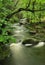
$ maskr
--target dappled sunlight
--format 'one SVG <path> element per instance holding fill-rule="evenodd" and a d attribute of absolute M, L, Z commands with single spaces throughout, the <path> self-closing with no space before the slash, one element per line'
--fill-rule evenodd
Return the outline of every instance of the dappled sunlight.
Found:
<path fill-rule="evenodd" d="M 24 48 L 22 44 L 20 43 L 17 44 L 13 43 L 10 45 L 10 51 L 11 49 L 13 59 L 17 59 L 15 60 L 17 65 L 22 64 L 26 64 L 26 54 L 25 56 L 23 49 L 24 51 Z M 25 60 L 24 61 L 24 59 L 25 59 Z M 22 61 L 23 61 L 23 62 L 22 63 Z"/>
<path fill-rule="evenodd" d="M 19 51 L 21 50 L 21 43 L 12 43 L 10 46 L 11 51 L 12 50 Z"/>
<path fill-rule="evenodd" d="M 45 45 L 45 42 L 39 42 L 38 45 L 33 46 L 35 47 L 41 47 Z"/>

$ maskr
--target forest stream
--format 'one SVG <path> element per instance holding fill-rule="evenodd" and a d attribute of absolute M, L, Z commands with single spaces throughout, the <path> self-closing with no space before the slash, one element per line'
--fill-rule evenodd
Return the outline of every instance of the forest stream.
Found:
<path fill-rule="evenodd" d="M 30 48 L 30 47 L 26 47 L 21 44 L 23 40 L 26 39 L 30 38 L 30 34 L 28 33 L 28 29 L 24 25 L 21 25 L 19 23 L 16 23 L 12 26 L 15 27 L 15 31 L 14 32 L 15 33 L 14 36 L 15 36 L 17 42 L 16 43 L 13 43 L 10 45 L 11 55 L 9 58 L 5 59 L 2 64 L 2 65 L 45 65 L 45 48 L 43 47 L 42 48 Z M 17 44 L 16 44 L 17 43 Z"/>

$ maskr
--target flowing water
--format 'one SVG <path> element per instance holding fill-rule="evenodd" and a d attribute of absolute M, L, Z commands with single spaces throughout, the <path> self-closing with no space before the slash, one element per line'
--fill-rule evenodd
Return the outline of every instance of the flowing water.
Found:
<path fill-rule="evenodd" d="M 21 43 L 24 39 L 30 38 L 30 35 L 28 34 L 28 30 L 26 29 L 24 25 L 21 25 L 20 27 L 19 23 L 15 24 L 12 26 L 15 27 L 15 31 L 14 32 L 15 34 L 14 35 L 16 39 L 17 43 L 16 41 L 17 44 L 13 43 L 10 45 L 10 49 L 12 54 L 9 58 L 4 61 L 2 62 L 4 62 L 3 65 L 45 65 L 45 48 L 44 47 L 40 48 L 32 48 L 23 46 Z"/>
<path fill-rule="evenodd" d="M 23 25 L 20 25 L 19 23 L 15 24 L 12 26 L 15 27 L 14 35 L 16 39 L 17 42 L 22 41 L 25 39 L 30 38 L 30 34 L 29 36 L 27 28 Z"/>

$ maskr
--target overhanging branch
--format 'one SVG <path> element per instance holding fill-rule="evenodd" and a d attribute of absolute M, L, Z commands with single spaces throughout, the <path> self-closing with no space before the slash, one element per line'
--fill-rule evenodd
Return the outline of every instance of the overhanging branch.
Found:
<path fill-rule="evenodd" d="M 19 8 L 19 9 L 10 14 L 7 15 L 5 19 L 5 20 L 9 20 L 13 15 L 22 11 L 28 11 L 33 13 L 36 12 L 40 11 L 44 11 L 45 9 L 38 10 L 34 10 L 23 8 Z"/>

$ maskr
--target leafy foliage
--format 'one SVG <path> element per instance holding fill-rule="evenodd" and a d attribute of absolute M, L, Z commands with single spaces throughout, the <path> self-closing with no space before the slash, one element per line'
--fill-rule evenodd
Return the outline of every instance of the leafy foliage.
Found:
<path fill-rule="evenodd" d="M 7 14 L 12 12 L 14 8 L 14 4 L 13 6 L 14 2 L 11 0 L 0 0 L 0 60 L 5 58 L 5 55 L 6 57 L 9 53 L 9 48 L 6 47 L 8 47 L 8 43 L 9 44 L 16 41 L 14 37 L 13 36 L 13 31 L 12 33 L 13 30 L 11 21 L 6 21 L 5 18 Z"/>
<path fill-rule="evenodd" d="M 4 53 L 3 55 L 3 49 L 4 49 L 6 44 L 11 43 L 16 41 L 14 37 L 13 36 L 13 31 L 12 33 L 13 29 L 12 27 L 11 27 L 13 22 L 17 22 L 22 18 L 28 18 L 29 19 L 29 23 L 32 22 L 40 22 L 42 20 L 43 22 L 43 18 L 45 18 L 45 10 L 43 11 L 33 12 L 33 13 L 29 11 L 28 12 L 26 11 L 22 11 L 18 13 L 14 14 L 16 15 L 14 16 L 8 21 L 5 20 L 6 16 L 14 12 L 20 8 L 22 8 L 26 9 L 27 8 L 33 10 L 40 10 L 38 9 L 42 10 L 40 9 L 45 9 L 45 0 L 42 1 L 42 0 L 0 0 L 0 50 L 1 52 L 0 57 L 1 57 L 4 56 L 4 58 L 6 54 L 7 56 L 7 53 Z M 30 1 L 30 3 L 28 2 Z M 35 3 L 34 4 L 34 2 L 35 2 Z M 29 5 L 28 6 L 28 4 L 29 4 Z M 3 46 L 3 47 L 2 48 L 2 46 Z M 6 52 L 7 52 L 7 51 L 6 50 Z M 3 56 L 1 56 L 1 55 L 2 55 Z M 45 20 L 45 19 L 44 19 L 44 20 Z"/>

